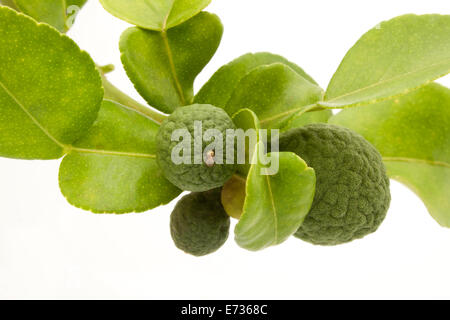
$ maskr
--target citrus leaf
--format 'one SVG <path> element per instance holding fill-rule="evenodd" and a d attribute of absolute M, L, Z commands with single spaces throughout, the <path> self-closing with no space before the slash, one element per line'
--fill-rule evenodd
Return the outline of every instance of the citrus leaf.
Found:
<path fill-rule="evenodd" d="M 240 219 L 243 210 L 243 206 L 245 201 L 246 191 L 245 192 L 246 184 L 246 180 L 235 174 L 231 179 L 228 180 L 222 188 L 221 199 L 222 204 L 225 210 L 229 216 L 236 219 Z"/>
<path fill-rule="evenodd" d="M 233 117 L 233 121 L 237 129 L 241 129 L 245 131 L 243 132 L 249 134 L 245 139 L 245 163 L 239 164 L 238 167 L 237 172 L 243 176 L 246 177 L 250 168 L 250 164 L 256 145 L 259 141 L 260 137 L 259 136 L 260 124 L 259 120 L 257 116 L 252 110 L 248 109 L 240 109 Z M 252 132 L 254 133 L 253 135 L 254 141 L 251 140 Z M 238 145 L 238 150 L 242 150 Z"/>
<path fill-rule="evenodd" d="M 32 0 L 34 1 L 26 0 L 13 0 L 19 10 L 40 22 L 44 22 L 50 24 L 61 32 L 66 32 L 71 26 L 75 16 L 85 3 L 88 0 Z"/>
<path fill-rule="evenodd" d="M 210 4 L 211 0 L 126 0 L 99 0 L 104 8 L 113 15 L 127 22 L 149 30 L 162 31 L 172 28 L 188 20 L 196 15 Z"/>
<path fill-rule="evenodd" d="M 120 47 L 122 61 L 129 77 L 138 91 L 150 105 L 166 113 L 172 113 L 176 107 L 192 104 L 193 96 L 193 84 L 196 77 L 210 60 L 218 48 L 223 32 L 223 27 L 218 17 L 210 13 L 202 12 L 192 19 L 164 33 L 145 30 L 135 27 L 126 30 L 121 38 Z"/>
<path fill-rule="evenodd" d="M 259 119 L 253 111 L 249 109 L 240 109 L 233 117 L 233 121 L 237 129 L 243 129 L 245 136 L 245 159 L 244 163 L 238 162 L 237 173 L 223 186 L 221 198 L 224 208 L 228 215 L 239 220 L 243 210 L 243 206 L 246 195 L 245 189 L 247 176 L 251 166 L 251 162 L 256 146 L 260 139 L 259 133 L 260 127 Z M 242 150 L 242 147 L 237 146 L 237 150 Z"/>
<path fill-rule="evenodd" d="M 155 152 L 156 150 L 155 139 L 159 126 L 154 122 L 139 113 L 111 101 L 104 101 L 97 120 L 88 132 L 86 136 L 76 143 L 72 151 L 63 159 L 60 170 L 59 177 L 61 191 L 70 203 L 77 207 L 97 213 L 116 213 L 139 212 L 145 211 L 167 203 L 179 195 L 181 191 L 167 181 L 164 177 L 156 162 Z"/>
<path fill-rule="evenodd" d="M 100 77 L 91 58 L 76 45 L 72 40 L 45 24 L 38 24 L 33 20 L 6 7 L 0 7 L 0 156 L 24 159 L 59 159 L 71 144 L 83 136 L 96 119 L 103 95 Z"/>
<path fill-rule="evenodd" d="M 16 5 L 14 1 L 15 0 L 0 0 L 0 5 L 7 6 L 15 10 L 19 10 Z"/>
<path fill-rule="evenodd" d="M 292 116 L 308 107 L 314 106 L 316 102 L 322 98 L 323 92 L 321 88 L 308 81 L 297 73 L 287 65 L 279 63 L 269 65 L 261 66 L 253 70 L 242 79 L 232 95 L 225 108 L 229 114 L 233 114 L 241 108 L 247 108 L 253 110 L 258 117 L 263 128 L 280 128 Z"/>
<path fill-rule="evenodd" d="M 260 161 L 259 152 L 263 146 L 259 142 L 255 154 L 257 162 L 251 166 L 246 185 L 246 197 L 242 216 L 235 229 L 235 239 L 239 246 L 252 251 L 260 250 L 283 242 L 290 236 L 297 231 L 309 211 L 314 197 L 315 187 L 315 173 L 313 169 L 308 167 L 304 161 L 293 153 L 285 152 L 267 154 L 274 161 L 279 161 L 279 171 L 274 175 L 262 175 L 270 170 Z"/>
<path fill-rule="evenodd" d="M 319 104 L 326 107 L 339 108 L 353 106 L 376 102 L 406 93 L 445 75 L 450 72 L 450 15 L 404 15 L 382 23 L 364 35 L 347 54 L 332 79 L 327 90 L 324 102 Z"/>
<path fill-rule="evenodd" d="M 195 98 L 196 103 L 208 103 L 218 107 L 225 108 L 231 96 L 241 80 L 249 73 L 253 70 L 259 67 L 276 63 L 282 63 L 287 65 L 298 74 L 313 84 L 318 84 L 297 65 L 278 55 L 265 52 L 245 54 L 226 65 L 220 68 L 206 84 L 204 85 Z"/>
<path fill-rule="evenodd" d="M 316 123 L 327 123 L 329 119 L 333 114 L 331 110 L 328 109 L 326 110 L 310 112 L 303 112 L 305 113 L 300 112 L 296 114 L 286 122 L 286 123 L 281 129 L 281 133 L 286 131 L 294 128 L 298 128 L 309 124 Z"/>
<path fill-rule="evenodd" d="M 360 133 L 376 147 L 382 155 L 390 177 L 403 183 L 412 189 L 424 202 L 433 218 L 443 226 L 450 227 L 450 199 L 449 195 L 450 185 L 450 90 L 437 84 L 431 84 L 402 97 L 373 105 L 343 110 L 338 114 L 330 119 L 330 123 L 346 126 Z"/>

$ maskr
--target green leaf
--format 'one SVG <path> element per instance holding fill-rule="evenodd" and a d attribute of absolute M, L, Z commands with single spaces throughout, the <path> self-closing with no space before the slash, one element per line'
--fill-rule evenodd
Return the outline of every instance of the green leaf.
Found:
<path fill-rule="evenodd" d="M 307 108 L 315 105 L 315 103 L 321 99 L 323 95 L 322 89 L 308 81 L 285 64 L 276 63 L 269 65 L 262 66 L 253 70 L 242 79 L 232 95 L 225 108 L 229 114 L 233 114 L 241 108 L 247 108 L 253 110 L 258 117 L 263 128 L 281 128 L 287 119 L 299 112 L 303 111 Z"/>
<path fill-rule="evenodd" d="M 233 115 L 233 121 L 237 129 L 243 129 L 245 134 L 249 129 L 249 133 L 254 132 L 256 136 L 254 137 L 254 141 L 251 140 L 249 136 L 245 138 L 245 164 L 239 164 L 237 171 L 242 176 L 246 177 L 250 168 L 250 163 L 257 143 L 259 142 L 260 138 L 259 136 L 260 124 L 259 120 L 257 116 L 252 110 L 248 109 L 242 109 Z M 238 150 L 240 149 L 238 146 Z"/>
<path fill-rule="evenodd" d="M 333 114 L 331 110 L 327 109 L 327 110 L 299 113 L 295 115 L 287 121 L 285 125 L 281 129 L 281 133 L 294 128 L 298 128 L 309 124 L 316 123 L 327 123 L 329 119 Z"/>
<path fill-rule="evenodd" d="M 7 6 L 15 10 L 19 10 L 14 2 L 14 0 L 0 0 L 0 5 Z"/>
<path fill-rule="evenodd" d="M 210 13 L 202 12 L 192 19 L 164 33 L 145 30 L 134 27 L 125 31 L 121 38 L 120 47 L 122 61 L 128 75 L 138 91 L 150 105 L 166 113 L 172 113 L 176 107 L 191 104 L 193 99 L 193 84 L 196 77 L 210 60 L 218 48 L 223 32 L 223 27 L 218 17 Z"/>
<path fill-rule="evenodd" d="M 449 73 L 450 69 L 450 15 L 404 15 L 382 23 L 364 35 L 347 54 L 331 81 L 327 90 L 324 102 L 319 104 L 326 107 L 339 108 L 360 105 L 380 101 L 409 92 Z"/>
<path fill-rule="evenodd" d="M 26 0 L 14 0 L 15 3 L 19 10 L 40 22 L 44 22 L 50 24 L 61 32 L 66 32 L 71 26 L 75 17 L 78 12 L 86 2 L 88 0 L 32 0 L 34 1 Z"/>
<path fill-rule="evenodd" d="M 140 212 L 168 203 L 182 192 L 166 180 L 156 162 L 155 156 L 156 144 L 155 139 L 159 126 L 154 122 L 135 111 L 110 101 L 104 101 L 97 120 L 85 137 L 76 143 L 73 149 L 62 161 L 59 177 L 61 191 L 70 203 L 77 207 L 97 213 L 117 213 Z"/>
<path fill-rule="evenodd" d="M 318 84 L 297 65 L 278 55 L 271 54 L 271 53 L 262 52 L 253 54 L 250 53 L 242 56 L 236 59 L 230 63 L 220 68 L 213 76 L 203 87 L 199 92 L 195 98 L 195 103 L 206 103 L 214 105 L 218 107 L 225 108 L 234 91 L 242 79 L 253 70 L 259 67 L 276 63 L 282 63 L 287 65 L 298 74 L 313 84 Z"/>
<path fill-rule="evenodd" d="M 437 84 L 431 84 L 400 98 L 372 105 L 358 108 L 346 109 L 330 119 L 330 123 L 346 126 L 360 133 L 374 145 L 382 154 L 389 176 L 407 185 L 423 200 L 431 215 L 443 226 L 450 227 L 450 199 L 449 195 L 450 185 L 450 90 Z"/>
<path fill-rule="evenodd" d="M 103 95 L 100 77 L 91 58 L 76 45 L 72 40 L 45 24 L 38 25 L 35 21 L 6 7 L 0 7 L 0 156 L 24 159 L 59 159 L 71 144 L 85 134 L 96 119 Z"/>
<path fill-rule="evenodd" d="M 162 31 L 172 28 L 188 20 L 196 15 L 210 4 L 211 0 L 125 0 L 100 0 L 103 7 L 113 15 L 127 22 L 149 30 Z"/>
<path fill-rule="evenodd" d="M 250 169 L 256 146 L 260 139 L 259 133 L 260 127 L 259 119 L 253 111 L 249 109 L 240 109 L 233 117 L 233 121 L 237 129 L 241 129 L 244 130 L 245 138 L 245 163 L 238 165 L 236 174 L 222 187 L 222 203 L 227 214 L 234 218 L 239 219 L 243 210 L 243 206 L 246 194 L 245 190 L 246 182 L 246 178 Z M 237 150 L 243 150 L 238 145 Z"/>
<path fill-rule="evenodd" d="M 246 195 L 246 180 L 238 175 L 234 175 L 231 179 L 228 180 L 222 188 L 221 199 L 222 204 L 225 210 L 229 216 L 236 219 L 240 219 L 242 213 Z"/>
<path fill-rule="evenodd" d="M 264 147 L 259 142 L 255 156 L 258 160 L 252 166 L 249 173 L 246 186 L 246 197 L 242 216 L 235 229 L 235 241 L 243 248 L 254 251 L 263 249 L 273 245 L 280 244 L 297 231 L 309 211 L 314 197 L 315 187 L 315 173 L 313 169 L 308 167 L 304 161 L 294 154 L 285 152 L 267 154 L 274 161 L 279 161 L 280 168 L 276 175 L 262 175 L 269 170 L 267 165 L 262 164 L 258 155 L 260 149 Z"/>

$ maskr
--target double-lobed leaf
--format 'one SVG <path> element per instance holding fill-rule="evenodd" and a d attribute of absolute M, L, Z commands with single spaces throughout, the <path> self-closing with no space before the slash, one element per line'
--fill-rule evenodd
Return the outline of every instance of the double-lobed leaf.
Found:
<path fill-rule="evenodd" d="M 262 66 L 255 69 L 245 76 L 240 82 L 227 103 L 225 109 L 229 114 L 233 114 L 241 108 L 248 108 L 255 112 L 258 117 L 263 128 L 280 128 L 285 124 L 287 119 L 300 112 L 309 106 L 313 106 L 322 98 L 323 92 L 321 88 L 305 79 L 288 66 L 281 63 L 277 63 L 269 65 Z"/>
<path fill-rule="evenodd" d="M 236 88 L 240 86 L 240 81 L 247 75 L 256 68 L 276 63 L 281 63 L 288 66 L 299 75 L 315 85 L 316 83 L 305 71 L 295 64 L 278 55 L 265 52 L 258 53 L 252 53 L 246 54 L 234 60 L 228 64 L 220 68 L 212 77 L 201 89 L 195 97 L 195 103 L 205 103 L 214 105 L 225 109 L 226 106 Z"/>
<path fill-rule="evenodd" d="M 157 164 L 155 154 L 156 150 L 155 139 L 159 126 L 150 119 L 135 111 L 110 101 L 104 101 L 97 120 L 84 137 L 75 143 L 73 148 L 64 159 L 61 165 L 59 177 L 61 191 L 70 203 L 77 207 L 97 213 L 115 213 L 142 212 L 168 203 L 182 192 L 165 179 Z"/>
<path fill-rule="evenodd" d="M 24 159 L 57 159 L 67 153 L 61 165 L 60 174 L 60 187 L 69 202 L 78 207 L 95 212 L 119 213 L 144 211 L 169 202 L 181 192 L 164 178 L 155 160 L 155 136 L 159 126 L 144 115 L 112 102 L 105 101 L 99 111 L 103 95 L 101 79 L 89 55 L 81 51 L 72 40 L 45 24 L 37 24 L 34 20 L 3 6 L 0 10 L 0 156 Z"/>
<path fill-rule="evenodd" d="M 103 95 L 101 80 L 93 62 L 87 53 L 81 51 L 73 41 L 45 24 L 38 24 L 33 20 L 6 7 L 0 7 L 0 156 L 23 159 L 59 159 L 71 144 L 85 134 L 96 119 Z"/>
<path fill-rule="evenodd" d="M 188 20 L 196 15 L 210 4 L 211 0 L 125 0 L 100 0 L 103 7 L 113 15 L 127 22 L 146 29 L 158 31 L 165 31 L 178 25 Z"/>
<path fill-rule="evenodd" d="M 404 94 L 425 85 L 450 72 L 450 15 L 435 15 L 404 15 L 382 23 L 365 34 L 346 55 L 331 81 L 326 92 L 325 99 L 320 105 L 330 108 L 343 108 L 377 102 Z"/>
<path fill-rule="evenodd" d="M 294 234 L 303 222 L 311 207 L 315 192 L 315 172 L 303 160 L 293 153 L 286 152 L 276 153 L 270 153 L 264 156 L 280 163 L 278 173 L 269 175 L 271 163 L 267 164 L 263 163 L 260 151 L 263 146 L 260 141 L 257 145 L 254 155 L 255 160 L 250 169 L 246 184 L 246 195 L 242 214 L 235 230 L 235 239 L 239 246 L 248 250 L 256 251 L 281 243 Z"/>
<path fill-rule="evenodd" d="M 47 23 L 51 25 L 61 32 L 65 32 L 70 28 L 77 13 L 88 0 L 11 0 L 6 1 L 0 1 L 0 2 L 22 12 L 38 21 Z"/>
<path fill-rule="evenodd" d="M 223 27 L 218 16 L 209 13 L 203 12 L 180 25 L 165 32 L 150 31 L 134 27 L 125 31 L 121 38 L 120 44 L 121 58 L 128 75 L 138 91 L 150 105 L 166 113 L 171 113 L 177 107 L 191 104 L 193 99 L 193 84 L 196 77 L 211 59 L 219 46 L 223 31 Z"/>
<path fill-rule="evenodd" d="M 249 108 L 256 112 L 261 121 L 261 125 L 265 128 L 277 128 L 285 130 L 310 123 L 326 121 L 332 114 L 329 110 L 306 113 L 306 107 L 313 105 L 322 99 L 324 93 L 317 84 L 305 71 L 295 64 L 280 56 L 264 52 L 252 54 L 246 54 L 219 69 L 203 87 L 195 97 L 195 101 L 199 103 L 210 103 L 224 109 L 231 115 L 241 108 Z M 289 120 L 295 118 L 294 122 Z"/>
<path fill-rule="evenodd" d="M 412 189 L 424 202 L 433 218 L 443 226 L 450 227 L 450 198 L 449 194 L 450 186 L 450 90 L 437 84 L 431 84 L 399 98 L 368 106 L 346 109 L 331 118 L 330 123 L 346 126 L 360 133 L 376 147 L 382 155 L 390 177 L 403 183 Z"/>

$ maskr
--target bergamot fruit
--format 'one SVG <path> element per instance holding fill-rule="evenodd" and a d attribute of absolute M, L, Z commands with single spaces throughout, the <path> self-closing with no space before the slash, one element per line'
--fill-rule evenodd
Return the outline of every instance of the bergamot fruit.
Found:
<path fill-rule="evenodd" d="M 192 193 L 183 197 L 176 205 L 171 215 L 170 224 L 172 239 L 177 247 L 185 252 L 195 256 L 201 256 L 209 254 L 219 249 L 226 241 L 228 237 L 230 225 L 230 219 L 223 207 L 220 200 L 221 189 L 216 189 L 201 193 Z"/>
<path fill-rule="evenodd" d="M 182 190 L 201 192 L 220 187 L 233 175 L 236 169 L 235 161 L 228 161 L 227 154 L 229 147 L 236 155 L 234 140 L 230 140 L 228 145 L 226 129 L 236 129 L 231 119 L 224 110 L 210 105 L 201 105 L 197 104 L 178 108 L 163 122 L 157 136 L 157 160 L 167 179 Z"/>
<path fill-rule="evenodd" d="M 333 125 L 323 124 L 314 124 L 288 131 L 280 137 L 280 150 L 294 152 L 305 160 L 310 167 L 314 168 L 317 178 L 316 192 L 312 207 L 304 222 L 294 236 L 314 244 L 323 245 L 335 245 L 349 242 L 376 231 L 386 216 L 390 201 L 389 180 L 380 154 L 372 145 L 361 136 L 345 128 Z"/>

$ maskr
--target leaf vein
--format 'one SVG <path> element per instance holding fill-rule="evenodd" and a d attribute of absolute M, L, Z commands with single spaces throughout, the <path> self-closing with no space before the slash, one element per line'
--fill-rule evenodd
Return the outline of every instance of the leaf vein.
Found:
<path fill-rule="evenodd" d="M 422 72 L 433 68 L 440 65 L 444 65 L 448 63 L 450 63 L 450 59 L 446 59 L 446 60 L 439 62 L 418 70 L 416 70 L 401 74 L 395 77 L 381 81 L 376 82 L 368 86 L 352 91 L 337 97 L 333 98 L 330 100 L 326 100 L 326 97 L 324 102 L 327 103 L 332 103 L 336 101 L 351 95 L 359 93 L 364 91 L 381 85 L 390 83 L 402 78 Z M 450 69 L 446 72 L 446 73 L 436 78 L 436 79 L 449 73 Z"/>
<path fill-rule="evenodd" d="M 129 152 L 111 151 L 107 150 L 91 149 L 79 148 L 75 147 L 70 150 L 81 153 L 92 153 L 104 155 L 123 156 L 134 157 L 145 158 L 156 159 L 156 155 L 150 154 L 137 153 Z"/>
<path fill-rule="evenodd" d="M 32 114 L 21 102 L 5 85 L 1 79 L 0 80 L 0 86 L 13 100 L 20 108 L 31 120 L 46 136 L 56 144 L 62 148 L 66 150 L 67 146 L 56 139 Z"/>
<path fill-rule="evenodd" d="M 270 196 L 270 200 L 272 205 L 274 221 L 274 230 L 275 236 L 274 241 L 275 245 L 278 241 L 278 223 L 277 212 L 274 199 L 273 196 L 273 194 L 270 182 L 269 177 L 270 176 L 266 175 L 266 182 L 268 187 L 268 191 Z"/>
<path fill-rule="evenodd" d="M 292 109 L 278 114 L 271 117 L 265 118 L 261 120 L 260 119 L 260 124 L 263 124 L 271 121 L 276 120 L 283 117 L 288 116 L 295 113 L 299 111 L 304 111 L 300 114 L 302 114 L 312 109 L 318 105 L 316 104 L 310 104 L 312 105 L 303 106 Z"/>
<path fill-rule="evenodd" d="M 450 164 L 445 162 L 439 161 L 435 161 L 420 159 L 413 158 L 397 157 L 383 157 L 383 161 L 390 162 L 402 162 L 415 163 L 426 164 L 434 166 L 441 166 L 443 167 L 450 168 Z"/>

